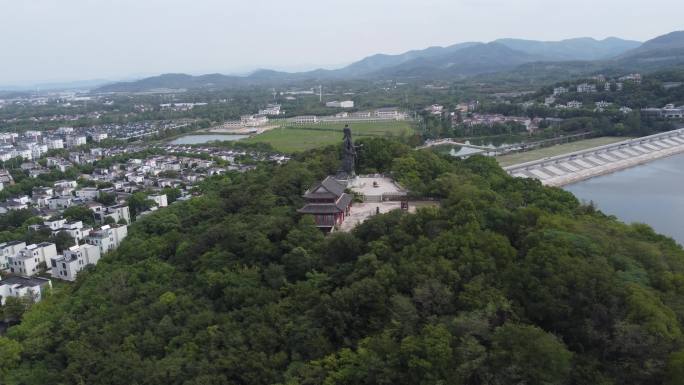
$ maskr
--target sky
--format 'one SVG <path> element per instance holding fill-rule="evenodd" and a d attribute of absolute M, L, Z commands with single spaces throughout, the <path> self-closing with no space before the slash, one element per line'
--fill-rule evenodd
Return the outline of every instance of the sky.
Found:
<path fill-rule="evenodd" d="M 296 71 L 317 68 L 336 68 L 376 53 L 396 54 L 409 50 L 468 41 L 488 41 L 505 37 L 550 40 L 587 36 L 601 39 L 611 36 L 643 41 L 684 27 L 680 17 L 684 12 L 684 0 L 573 0 L 299 0 L 0 0 L 0 85 L 24 85 L 51 82 L 98 79 L 120 80 L 166 73 L 244 73 L 260 68 Z"/>

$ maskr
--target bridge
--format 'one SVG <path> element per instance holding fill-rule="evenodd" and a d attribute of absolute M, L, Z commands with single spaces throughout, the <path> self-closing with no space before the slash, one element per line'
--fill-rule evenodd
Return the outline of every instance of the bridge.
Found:
<path fill-rule="evenodd" d="M 423 149 L 437 146 L 448 145 L 458 146 L 475 149 L 479 151 L 469 153 L 463 157 L 479 154 L 489 156 L 496 156 L 513 152 L 522 152 L 532 150 L 537 148 L 549 146 L 572 141 L 582 139 L 592 135 L 592 132 L 583 132 L 578 134 L 567 135 L 531 142 L 522 143 L 496 147 L 480 146 L 462 142 L 454 138 L 444 138 L 433 140 L 428 140 L 421 146 L 415 148 L 418 149 Z"/>
<path fill-rule="evenodd" d="M 421 146 L 415 148 L 418 149 L 423 149 L 437 146 L 448 145 L 452 145 L 466 147 L 480 150 L 485 151 L 492 151 L 495 149 L 487 147 L 474 145 L 467 143 L 460 142 L 453 138 L 443 138 L 439 139 L 433 140 L 428 140 Z"/>
<path fill-rule="evenodd" d="M 561 186 L 635 166 L 657 159 L 684 152 L 684 127 L 676 130 L 651 135 L 553 157 L 546 158 L 507 167 L 503 169 L 512 176 L 539 179 L 544 185 L 555 186 Z"/>

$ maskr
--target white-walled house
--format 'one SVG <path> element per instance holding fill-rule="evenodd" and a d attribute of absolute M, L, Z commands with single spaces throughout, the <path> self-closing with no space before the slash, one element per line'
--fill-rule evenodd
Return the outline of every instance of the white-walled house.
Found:
<path fill-rule="evenodd" d="M 45 142 L 47 145 L 49 149 L 60 149 L 64 148 L 64 144 L 62 139 L 58 138 L 49 138 L 51 139 L 46 139 Z"/>
<path fill-rule="evenodd" d="M 350 100 L 345 100 L 347 101 L 334 101 L 326 102 L 326 107 L 333 108 L 353 108 L 354 106 L 354 102 Z"/>
<path fill-rule="evenodd" d="M 52 235 L 56 235 L 60 232 L 65 232 L 71 236 L 77 242 L 81 240 L 88 235 L 91 230 L 92 229 L 88 227 L 84 227 L 83 221 L 75 221 L 69 222 L 64 223 L 62 227 L 52 231 Z"/>
<path fill-rule="evenodd" d="M 70 135 L 66 137 L 66 144 L 67 148 L 71 148 L 87 144 L 87 140 L 86 136 L 82 135 Z"/>
<path fill-rule="evenodd" d="M 7 298 L 11 297 L 20 298 L 29 298 L 34 302 L 39 302 L 42 298 L 46 290 L 52 288 L 51 280 L 44 278 L 37 277 L 11 276 L 3 280 L 0 280 L 0 305 L 5 305 Z"/>
<path fill-rule="evenodd" d="M 61 219 L 51 219 L 43 222 L 44 226 L 48 227 L 52 231 L 56 231 L 62 228 L 67 221 L 68 220 L 64 219 L 60 218 Z"/>
<path fill-rule="evenodd" d="M 95 246 L 87 244 L 83 245 L 73 246 L 62 255 L 55 256 L 50 262 L 51 275 L 54 277 L 69 281 L 74 281 L 80 271 L 88 265 L 96 265 L 101 256 L 99 248 Z"/>
<path fill-rule="evenodd" d="M 149 195 L 148 198 L 149 199 L 155 202 L 156 206 L 161 208 L 162 207 L 166 207 L 168 206 L 168 202 L 166 194 L 158 194 L 154 195 Z"/>
<path fill-rule="evenodd" d="M 89 235 L 86 238 L 86 242 L 91 245 L 96 246 L 99 248 L 101 255 L 116 249 L 127 235 L 127 225 L 106 225 L 98 229 L 91 231 Z"/>
<path fill-rule="evenodd" d="M 13 256 L 8 257 L 8 266 L 11 273 L 29 276 L 36 274 L 39 270 L 38 265 L 46 262 L 57 255 L 56 246 L 54 243 L 42 242 L 44 243 L 28 245 L 25 249 L 19 251 L 19 253 Z"/>
<path fill-rule="evenodd" d="M 48 207 L 52 210 L 62 210 L 67 208 L 73 205 L 73 197 L 68 195 L 63 196 L 55 197 L 48 199 Z"/>
<path fill-rule="evenodd" d="M 22 241 L 11 241 L 0 244 L 0 270 L 9 270 L 9 262 L 8 258 L 17 254 L 22 250 L 26 248 L 26 243 Z"/>
<path fill-rule="evenodd" d="M 76 195 L 76 196 L 85 200 L 92 200 L 96 199 L 99 195 L 100 191 L 98 188 L 94 187 L 85 187 L 75 191 Z"/>
<path fill-rule="evenodd" d="M 95 219 L 101 223 L 103 223 L 107 217 L 111 217 L 117 224 L 121 219 L 124 219 L 128 225 L 131 223 L 130 212 L 128 205 L 113 205 L 106 208 L 100 212 L 94 211 Z"/>

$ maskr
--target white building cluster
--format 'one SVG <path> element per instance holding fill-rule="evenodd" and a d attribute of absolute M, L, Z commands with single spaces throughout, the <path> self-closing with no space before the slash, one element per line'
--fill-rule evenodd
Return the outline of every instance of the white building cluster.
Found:
<path fill-rule="evenodd" d="M 276 116 L 281 115 L 281 105 L 279 104 L 268 104 L 266 108 L 262 109 L 259 110 L 258 115 L 271 116 Z"/>
<path fill-rule="evenodd" d="M 0 160 L 5 161 L 13 158 L 20 157 L 26 160 L 31 160 L 40 158 L 50 150 L 64 148 L 66 142 L 68 147 L 74 147 L 86 144 L 86 137 L 79 135 L 70 135 L 62 134 L 58 128 L 54 133 L 46 135 L 41 131 L 29 130 L 20 135 L 16 133 L 5 133 L 0 135 Z"/>
<path fill-rule="evenodd" d="M 310 115 L 298 116 L 288 119 L 289 122 L 296 124 L 340 123 L 368 122 L 379 121 L 395 120 L 399 121 L 408 119 L 408 114 L 396 107 L 389 107 L 387 108 L 381 108 L 370 111 L 346 112 L 341 112 L 335 115 L 329 116 L 320 116 Z"/>
<path fill-rule="evenodd" d="M 354 102 L 350 100 L 345 100 L 347 101 L 334 101 L 326 102 L 326 107 L 333 108 L 354 108 Z"/>
<path fill-rule="evenodd" d="M 71 247 L 62 254 L 58 254 L 55 243 L 46 242 L 28 245 L 24 242 L 20 241 L 7 242 L 0 245 L 0 268 L 10 274 L 28 277 L 34 276 L 45 270 L 49 270 L 50 274 L 56 278 L 73 281 L 85 266 L 97 264 L 101 256 L 116 249 L 127 236 L 127 225 L 106 225 L 94 230 L 89 228 L 83 228 L 82 223 L 78 222 L 79 225 L 70 230 L 79 231 L 75 238 L 77 244 Z M 45 221 L 45 226 L 53 230 L 53 234 L 62 231 L 69 231 L 62 227 L 66 224 L 64 220 Z M 79 240 L 85 240 L 84 244 L 79 244 Z"/>

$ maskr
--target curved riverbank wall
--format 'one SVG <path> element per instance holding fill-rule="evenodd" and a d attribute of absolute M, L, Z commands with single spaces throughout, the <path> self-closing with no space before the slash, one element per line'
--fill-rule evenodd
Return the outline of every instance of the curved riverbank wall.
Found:
<path fill-rule="evenodd" d="M 510 166 L 503 169 L 513 176 L 539 179 L 544 185 L 555 186 L 563 186 L 594 177 L 607 174 L 665 157 L 684 152 L 684 128 L 665 132 L 589 149 Z"/>

